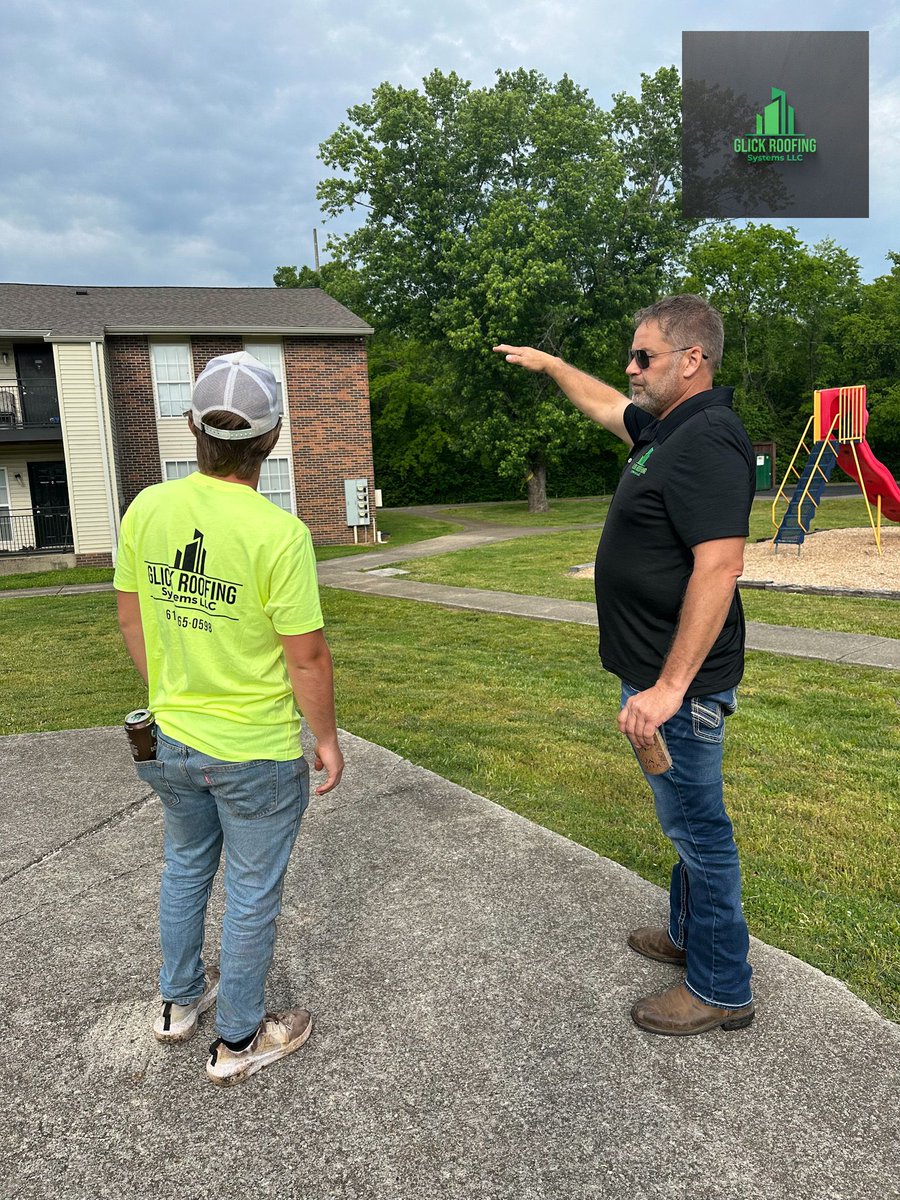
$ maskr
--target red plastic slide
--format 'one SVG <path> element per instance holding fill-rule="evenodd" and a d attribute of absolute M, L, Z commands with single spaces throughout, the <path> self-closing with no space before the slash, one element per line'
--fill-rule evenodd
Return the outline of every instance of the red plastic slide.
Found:
<path fill-rule="evenodd" d="M 900 488 L 890 472 L 875 456 L 865 437 L 856 444 L 859 471 L 849 442 L 841 442 L 836 461 L 842 469 L 857 482 L 871 504 L 875 505 L 880 495 L 882 515 L 889 520 L 900 523 Z M 861 386 L 852 388 L 833 388 L 821 390 L 818 394 L 819 415 L 816 438 L 826 437 L 828 431 L 833 431 L 839 409 L 843 410 L 841 427 L 846 430 L 852 429 L 855 436 L 864 435 L 868 424 L 869 414 L 867 409 L 865 388 Z M 834 431 L 833 435 L 837 440 L 842 434 Z"/>
<path fill-rule="evenodd" d="M 849 443 L 842 444 L 838 452 L 837 459 L 839 465 L 850 477 L 855 479 L 868 498 L 871 504 L 876 504 L 877 498 L 881 496 L 881 512 L 886 519 L 900 523 L 900 488 L 889 470 L 875 457 L 867 440 L 856 444 L 856 448 L 859 465 L 859 472 Z"/>

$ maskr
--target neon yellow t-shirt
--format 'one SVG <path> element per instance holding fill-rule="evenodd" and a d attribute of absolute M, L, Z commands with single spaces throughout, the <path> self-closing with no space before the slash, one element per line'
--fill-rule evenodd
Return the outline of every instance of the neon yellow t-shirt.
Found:
<path fill-rule="evenodd" d="M 215 758 L 238 762 L 260 759 L 287 761 L 300 757 L 300 723 L 278 634 L 303 634 L 323 627 L 311 538 L 305 525 L 251 488 L 197 472 L 179 480 L 152 486 L 138 494 L 123 518 L 114 582 L 117 590 L 138 593 L 147 657 L 150 707 L 162 732 Z"/>

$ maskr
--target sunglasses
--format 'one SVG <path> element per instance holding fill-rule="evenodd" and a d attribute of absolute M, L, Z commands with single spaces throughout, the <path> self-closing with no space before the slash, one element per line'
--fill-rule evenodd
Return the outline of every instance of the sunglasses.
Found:
<path fill-rule="evenodd" d="M 658 357 L 675 353 L 679 353 L 689 349 L 694 349 L 693 345 L 664 352 L 660 352 L 652 354 L 643 349 L 631 349 L 628 353 L 628 363 L 635 361 L 641 371 L 648 369 L 652 359 Z M 708 359 L 708 355 L 703 352 L 702 359 Z"/>

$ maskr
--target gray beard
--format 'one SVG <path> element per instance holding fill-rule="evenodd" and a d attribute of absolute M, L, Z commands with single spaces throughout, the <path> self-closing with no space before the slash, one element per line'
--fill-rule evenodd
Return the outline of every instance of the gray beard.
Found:
<path fill-rule="evenodd" d="M 656 398 L 650 396 L 642 389 L 636 393 L 632 388 L 631 395 L 631 400 L 634 405 L 654 417 L 658 417 L 665 406 L 664 402 Z"/>

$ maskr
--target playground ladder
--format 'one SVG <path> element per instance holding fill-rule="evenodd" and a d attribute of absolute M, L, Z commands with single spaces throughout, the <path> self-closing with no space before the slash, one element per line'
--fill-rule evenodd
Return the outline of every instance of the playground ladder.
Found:
<path fill-rule="evenodd" d="M 831 437 L 838 420 L 837 416 L 827 436 L 813 443 L 810 449 L 806 440 L 814 418 L 810 417 L 773 503 L 772 511 L 773 521 L 777 528 L 773 541 L 775 545 L 790 544 L 800 547 L 811 529 L 820 500 L 837 461 L 837 447 Z M 777 520 L 777 506 L 779 502 L 787 503 L 787 507 L 781 520 Z M 808 455 L 802 471 L 796 465 L 802 451 Z M 786 489 L 792 480 L 797 480 L 789 500 L 786 495 Z"/>

